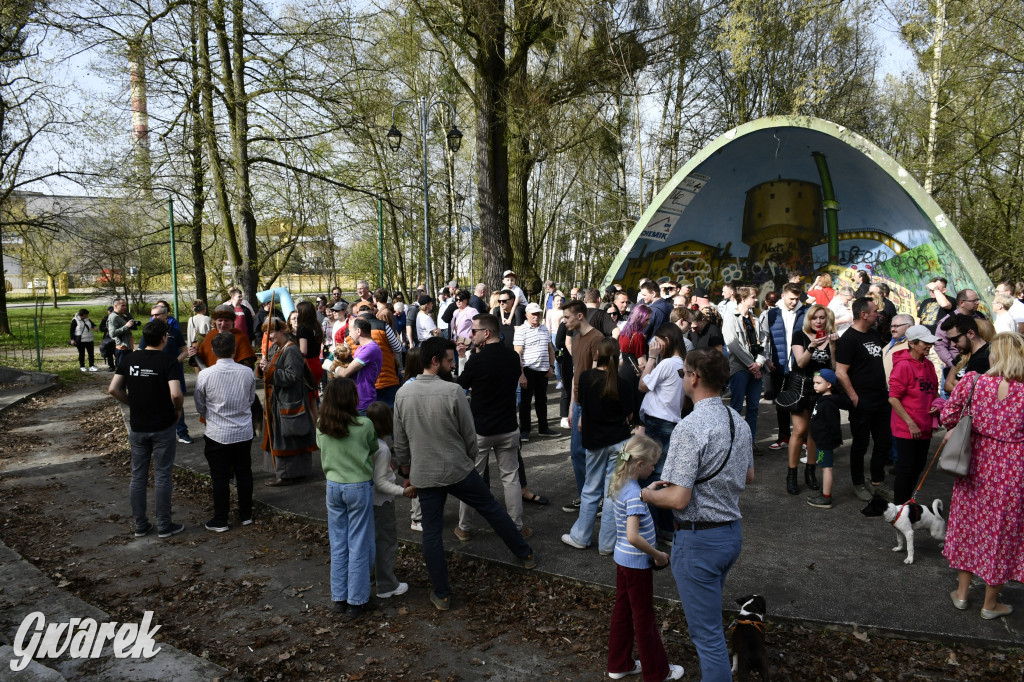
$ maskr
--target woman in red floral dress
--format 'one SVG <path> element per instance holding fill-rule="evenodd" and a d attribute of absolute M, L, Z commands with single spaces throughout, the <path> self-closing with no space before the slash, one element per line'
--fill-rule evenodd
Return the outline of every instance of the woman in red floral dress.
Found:
<path fill-rule="evenodd" d="M 972 455 L 968 474 L 954 483 L 944 555 L 958 572 L 958 588 L 949 594 L 954 606 L 962 610 L 967 608 L 968 592 L 973 575 L 985 581 L 986 587 L 981 616 L 987 620 L 1002 617 L 1012 613 L 1012 605 L 996 602 L 1002 585 L 1009 580 L 1024 581 L 1024 335 L 1003 332 L 994 338 L 990 347 L 990 371 L 984 375 L 969 373 L 960 381 L 942 411 L 941 420 L 948 429 L 956 424 L 976 382 L 971 407 L 972 418 Z"/>

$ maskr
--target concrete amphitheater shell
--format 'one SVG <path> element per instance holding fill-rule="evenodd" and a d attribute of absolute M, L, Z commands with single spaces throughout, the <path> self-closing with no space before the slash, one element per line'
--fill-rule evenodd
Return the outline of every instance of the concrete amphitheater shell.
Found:
<path fill-rule="evenodd" d="M 764 292 L 781 286 L 794 271 L 802 275 L 806 284 L 818 272 L 832 273 L 834 285 L 853 284 L 856 270 L 867 270 L 875 281 L 886 281 L 894 291 L 892 297 L 901 311 L 914 312 L 932 276 L 945 276 L 952 292 L 968 286 L 986 295 L 993 285 L 972 252 L 940 207 L 904 168 L 868 140 L 837 124 L 810 117 L 770 117 L 746 123 L 720 136 L 686 163 L 662 189 L 631 232 L 606 275 L 601 288 L 615 282 L 633 291 L 642 277 L 690 282 L 716 296 L 723 284 L 753 284 Z"/>

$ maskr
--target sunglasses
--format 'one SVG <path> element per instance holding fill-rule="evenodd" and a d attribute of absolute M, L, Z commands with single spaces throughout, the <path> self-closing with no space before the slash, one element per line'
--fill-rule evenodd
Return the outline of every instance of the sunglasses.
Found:
<path fill-rule="evenodd" d="M 498 299 L 499 303 L 507 303 L 512 301 L 514 299 Z"/>

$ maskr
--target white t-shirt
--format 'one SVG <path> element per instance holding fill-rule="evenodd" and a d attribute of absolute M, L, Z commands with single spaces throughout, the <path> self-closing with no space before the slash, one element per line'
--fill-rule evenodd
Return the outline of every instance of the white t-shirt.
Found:
<path fill-rule="evenodd" d="M 420 344 L 431 336 L 431 332 L 437 327 L 432 317 L 421 310 L 416 318 L 416 323 L 417 333 Z"/>
<path fill-rule="evenodd" d="M 1011 306 L 1008 312 L 1013 318 L 1016 324 L 1024 323 L 1024 304 L 1018 299 L 1014 298 Z"/>
<path fill-rule="evenodd" d="M 521 288 L 514 284 L 506 287 L 502 287 L 511 291 L 515 294 L 519 301 L 521 305 L 526 306 L 528 303 L 525 294 Z"/>
<path fill-rule="evenodd" d="M 641 418 L 648 416 L 672 422 L 678 422 L 681 418 L 681 408 L 684 397 L 683 382 L 678 373 L 684 369 L 684 361 L 676 355 L 659 361 L 650 373 L 643 377 L 643 381 L 649 390 L 644 396 L 640 411 Z"/>
<path fill-rule="evenodd" d="M 836 328 L 837 332 L 840 336 L 848 329 L 852 326 L 852 309 L 848 306 L 843 304 L 838 295 L 828 304 L 828 309 L 832 310 L 837 321 Z M 838 320 L 844 318 L 850 318 L 848 322 L 839 323 Z"/>

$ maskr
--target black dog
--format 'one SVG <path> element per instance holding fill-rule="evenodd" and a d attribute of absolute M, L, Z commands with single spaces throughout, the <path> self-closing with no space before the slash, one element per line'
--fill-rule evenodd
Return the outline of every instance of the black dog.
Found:
<path fill-rule="evenodd" d="M 757 595 L 749 595 L 735 600 L 740 607 L 740 612 L 732 628 L 731 642 L 733 654 L 733 662 L 732 671 L 737 674 L 737 679 L 741 681 L 749 680 L 752 671 L 757 671 L 762 681 L 769 680 L 768 662 L 765 646 L 765 621 L 766 603 L 764 597 Z"/>

